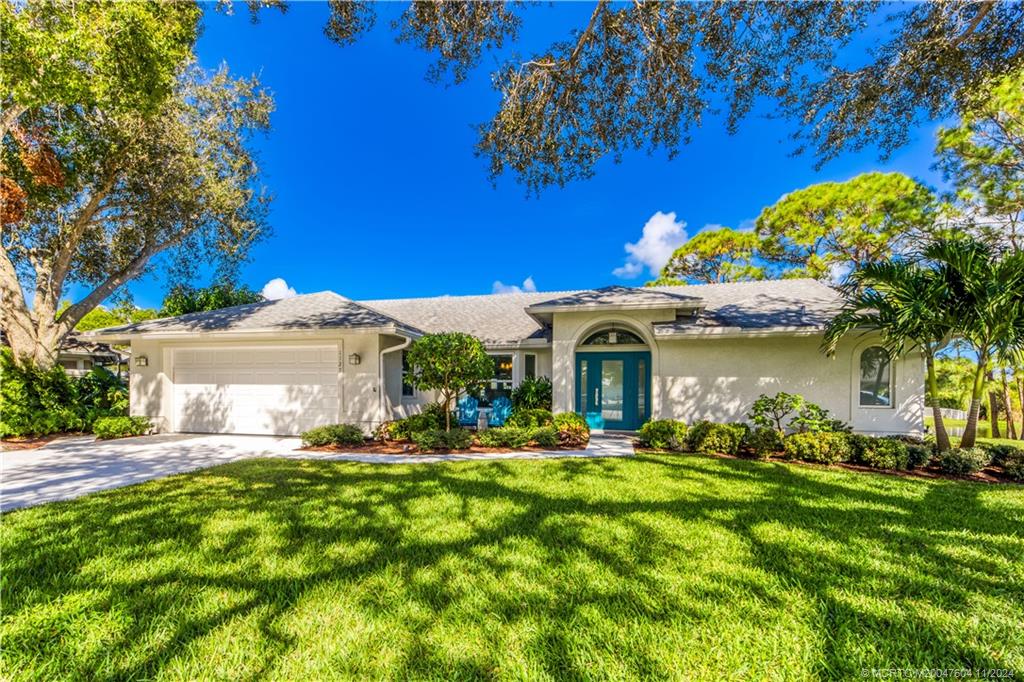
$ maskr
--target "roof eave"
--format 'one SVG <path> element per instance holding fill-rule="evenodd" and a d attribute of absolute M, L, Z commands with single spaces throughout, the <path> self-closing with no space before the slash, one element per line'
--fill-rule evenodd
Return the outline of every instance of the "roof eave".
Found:
<path fill-rule="evenodd" d="M 203 339 L 268 338 L 276 336 L 327 337 L 343 334 L 391 334 L 415 339 L 423 335 L 421 331 L 409 327 L 390 324 L 360 327 L 285 328 L 201 330 L 159 331 L 128 331 L 106 332 L 99 330 L 80 334 L 79 336 L 107 343 L 128 343 L 135 340 L 174 341 Z"/>
<path fill-rule="evenodd" d="M 655 339 L 662 340 L 688 339 L 695 338 L 754 338 L 774 336 L 814 336 L 822 334 L 826 328 L 822 326 L 803 326 L 799 327 L 791 326 L 777 326 L 775 327 L 754 328 L 732 327 L 710 327 L 682 330 L 676 330 L 668 333 L 655 331 Z"/>

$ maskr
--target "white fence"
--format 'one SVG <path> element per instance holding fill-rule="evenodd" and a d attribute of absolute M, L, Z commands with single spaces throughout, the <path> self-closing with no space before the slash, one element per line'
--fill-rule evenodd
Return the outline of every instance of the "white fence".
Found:
<path fill-rule="evenodd" d="M 963 410 L 944 408 L 940 408 L 940 412 L 945 419 L 967 420 L 967 412 Z"/>

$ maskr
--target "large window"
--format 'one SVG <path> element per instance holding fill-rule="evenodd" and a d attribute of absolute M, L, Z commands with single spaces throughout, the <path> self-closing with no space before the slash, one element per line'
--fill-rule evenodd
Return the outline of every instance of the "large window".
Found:
<path fill-rule="evenodd" d="M 523 354 L 524 364 L 524 378 L 531 379 L 536 378 L 536 354 Z"/>
<path fill-rule="evenodd" d="M 628 330 L 612 329 L 607 329 L 592 334 L 583 341 L 582 345 L 643 345 L 644 341 L 636 334 Z"/>
<path fill-rule="evenodd" d="M 892 374 L 890 357 L 886 350 L 879 346 L 872 346 L 862 352 L 860 358 L 860 380 L 859 403 L 862 406 L 888 407 L 892 405 Z"/>
<path fill-rule="evenodd" d="M 512 390 L 512 377 L 513 355 L 492 355 L 495 367 L 495 375 L 491 382 L 485 387 L 484 396 L 484 401 L 486 405 L 490 405 L 493 400 L 499 396 L 505 396 L 510 397 Z"/>
<path fill-rule="evenodd" d="M 415 389 L 409 382 L 408 377 L 411 369 L 409 364 L 407 351 L 402 351 L 402 396 L 415 396 Z"/>

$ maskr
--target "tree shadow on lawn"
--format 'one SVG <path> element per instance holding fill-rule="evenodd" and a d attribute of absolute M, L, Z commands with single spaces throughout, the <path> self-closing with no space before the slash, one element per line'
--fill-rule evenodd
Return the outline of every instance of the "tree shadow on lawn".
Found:
<path fill-rule="evenodd" d="M 30 676 L 149 677 L 171 670 L 190 677 L 224 664 L 233 678 L 288 677 L 312 670 L 339 676 L 485 678 L 534 673 L 555 678 L 672 677 L 737 670 L 797 676 L 849 677 L 865 667 L 949 667 L 1002 668 L 1024 665 L 1021 506 L 986 507 L 983 485 L 906 480 L 734 460 L 644 455 L 626 460 L 578 460 L 380 467 L 336 462 L 252 460 L 4 516 L 2 532 L 6 594 L 3 625 L 7 665 L 37 666 L 7 673 Z"/>

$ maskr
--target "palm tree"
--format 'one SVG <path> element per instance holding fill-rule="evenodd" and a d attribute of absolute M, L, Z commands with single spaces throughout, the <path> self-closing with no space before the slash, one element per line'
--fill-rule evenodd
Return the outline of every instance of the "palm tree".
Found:
<path fill-rule="evenodd" d="M 928 387 L 931 393 L 937 444 L 940 451 L 949 450 L 950 443 L 938 402 L 938 384 L 934 362 L 936 354 L 949 343 L 956 326 L 946 282 L 934 268 L 908 260 L 866 263 L 852 273 L 842 289 L 846 299 L 844 307 L 828 326 L 822 346 L 827 354 L 834 354 L 839 340 L 852 331 L 881 332 L 884 347 L 893 359 L 910 348 L 917 348 L 926 359 Z"/>
<path fill-rule="evenodd" d="M 968 417 L 960 447 L 973 447 L 976 441 L 978 417 L 988 368 L 992 361 L 1010 361 L 1024 351 L 1024 252 L 1001 253 L 989 245 L 971 238 L 941 239 L 925 247 L 921 255 L 935 270 L 949 294 L 955 319 L 955 333 L 967 342 L 977 357 Z"/>

